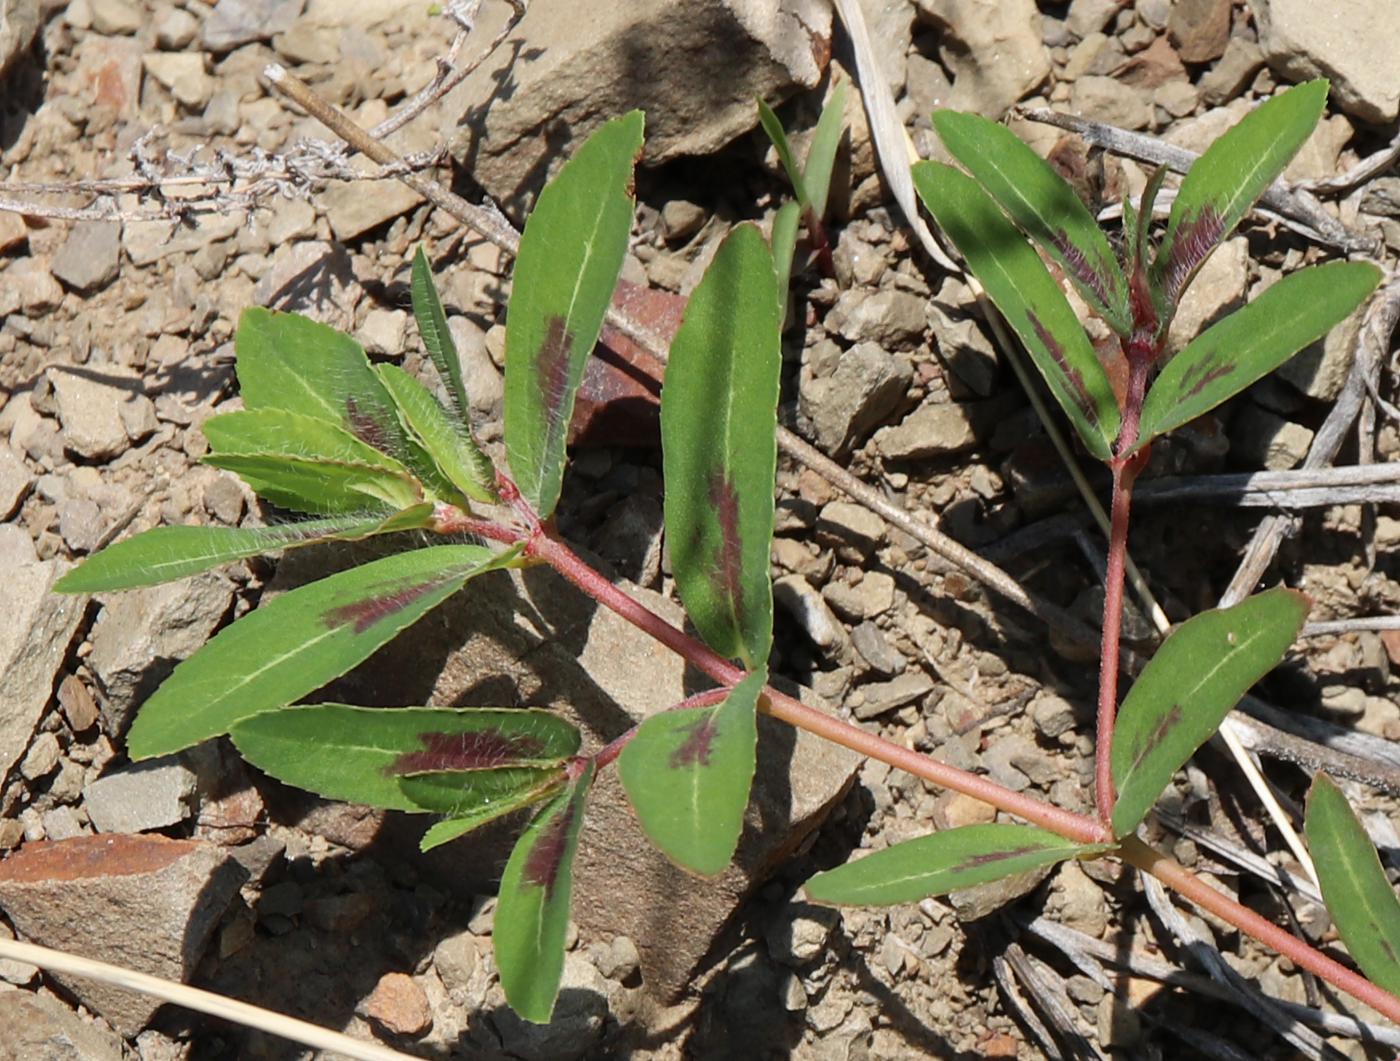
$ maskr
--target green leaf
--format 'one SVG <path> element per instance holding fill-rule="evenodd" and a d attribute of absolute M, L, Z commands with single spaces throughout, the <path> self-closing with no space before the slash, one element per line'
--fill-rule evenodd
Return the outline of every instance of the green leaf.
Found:
<path fill-rule="evenodd" d="M 412 472 L 399 461 L 371 446 L 330 421 L 278 408 L 235 412 L 212 417 L 202 426 L 212 452 L 203 462 L 239 473 L 261 497 L 284 507 L 315 513 L 351 513 L 369 508 L 368 497 L 394 507 L 405 508 L 423 500 Z"/>
<path fill-rule="evenodd" d="M 1093 855 L 1109 850 L 1109 845 L 1083 845 L 1030 825 L 994 823 L 961 827 L 898 843 L 835 869 L 817 874 L 803 885 L 809 900 L 836 905 L 890 905 L 916 903 L 922 899 L 1016 875 L 1069 859 Z"/>
<path fill-rule="evenodd" d="M 772 633 L 772 598 L 768 556 L 773 535 L 781 313 L 772 257 L 760 231 L 750 223 L 733 228 L 691 296 L 670 351 L 661 398 L 666 533 L 679 593 L 698 631 L 710 646 L 727 657 L 739 657 L 750 671 L 766 664 Z"/>
<path fill-rule="evenodd" d="M 342 517 L 261 528 L 232 528 L 181 526 L 155 528 L 116 543 L 95 554 L 60 579 L 54 588 L 61 592 L 90 593 L 148 586 L 170 581 L 246 557 L 332 540 L 356 540 L 393 530 L 427 527 L 432 513 L 431 504 L 421 504 L 389 518 Z"/>
<path fill-rule="evenodd" d="M 842 80 L 833 87 L 814 130 L 803 169 L 803 181 L 810 200 L 810 209 L 818 222 L 825 217 L 836 154 L 844 131 L 844 113 L 850 82 Z"/>
<path fill-rule="evenodd" d="M 232 724 L 230 733 L 243 758 L 280 781 L 334 799 L 405 811 L 444 811 L 446 802 L 439 789 L 435 803 L 415 800 L 405 784 L 410 774 L 449 769 L 461 792 L 456 811 L 474 810 L 463 771 L 494 773 L 505 767 L 555 768 L 579 750 L 578 730 L 549 712 L 521 709 L 461 708 L 369 708 L 329 703 L 267 710 Z"/>
<path fill-rule="evenodd" d="M 562 973 L 565 937 L 570 913 L 572 865 L 583 820 L 587 794 L 595 772 L 590 760 L 581 773 L 538 813 L 514 847 L 502 879 L 493 930 L 493 943 L 501 984 L 509 1004 L 522 1017 L 534 1023 L 547 1023 L 551 1017 Z"/>
<path fill-rule="evenodd" d="M 794 201 L 789 201 L 779 208 L 772 222 L 771 243 L 777 280 L 777 289 L 780 301 L 785 303 L 789 287 L 801 211 L 799 204 Z"/>
<path fill-rule="evenodd" d="M 562 482 L 567 432 L 586 361 L 595 344 L 627 250 L 633 209 L 632 170 L 642 142 L 643 115 L 637 110 L 600 127 L 544 189 L 525 227 L 517 259 L 507 322 L 504 414 L 507 455 L 514 481 L 541 518 L 549 517 L 556 505 Z"/>
<path fill-rule="evenodd" d="M 1112 775 L 1119 794 L 1110 821 L 1116 836 L 1123 837 L 1136 829 L 1175 773 L 1213 733 L 1247 690 L 1277 665 L 1302 628 L 1310 604 L 1302 593 L 1280 587 L 1258 594 L 1232 607 L 1203 612 L 1175 628 L 1135 681 L 1124 702 L 1114 728 L 1111 750 Z"/>
<path fill-rule="evenodd" d="M 943 110 L 932 115 L 935 128 L 947 149 L 1016 223 L 1060 265 L 1090 307 L 1120 335 L 1130 335 L 1133 326 L 1125 277 L 1102 230 L 1068 183 L 1006 127 L 974 114 Z"/>
<path fill-rule="evenodd" d="M 1316 774 L 1309 792 L 1306 807 L 1305 830 L 1325 904 L 1344 942 L 1363 973 L 1378 986 L 1400 996 L 1400 901 L 1387 877 L 1367 833 L 1338 787 L 1323 773 Z"/>
<path fill-rule="evenodd" d="M 435 397 L 419 382 L 398 366 L 382 364 L 375 366 L 375 372 L 397 405 L 402 426 L 430 457 L 450 490 L 455 489 L 470 498 L 485 504 L 494 503 L 497 499 L 494 488 L 494 467 L 479 448 L 467 429 L 454 422 Z M 443 499 L 449 499 L 452 493 L 445 493 Z"/>
<path fill-rule="evenodd" d="M 1052 279 L 1039 257 L 993 201 L 972 179 L 949 166 L 924 161 L 913 166 L 914 183 L 925 205 L 965 257 L 975 276 L 1027 349 L 1052 392 L 1092 454 L 1102 460 L 1108 460 L 1122 420 L 1109 379 L 1059 285 Z"/>
<path fill-rule="evenodd" d="M 1317 79 L 1281 92 L 1255 109 L 1216 141 L 1195 162 L 1183 180 L 1169 216 L 1167 229 L 1151 269 L 1154 285 L 1160 289 L 1169 307 L 1175 307 L 1184 288 L 1211 252 L 1233 229 L 1306 141 L 1325 108 L 1328 86 L 1326 79 Z M 1161 328 L 1166 329 L 1170 318 L 1163 318 Z"/>
<path fill-rule="evenodd" d="M 222 631 L 180 665 L 143 705 L 128 735 L 128 751 L 134 760 L 169 754 L 225 732 L 236 723 L 258 713 L 290 704 L 351 669 L 465 584 L 473 576 L 508 564 L 518 550 L 497 554 L 477 545 L 436 546 L 387 557 L 292 590 L 261 606 Z"/>
<path fill-rule="evenodd" d="M 420 850 L 426 851 L 457 838 L 498 819 L 553 796 L 564 783 L 566 774 L 562 770 L 526 769 L 502 769 L 477 772 L 469 775 L 456 774 L 455 803 L 449 813 L 457 815 L 430 826 L 420 842 Z M 425 775 L 421 778 L 404 779 L 404 787 L 428 798 L 437 798 L 447 804 L 446 791 L 427 794 L 423 786 L 431 784 L 437 775 Z"/>
<path fill-rule="evenodd" d="M 785 131 L 775 112 L 761 98 L 757 102 L 760 123 L 773 145 L 792 186 L 796 198 L 803 210 L 810 209 L 811 203 L 802 170 L 799 166 Z"/>
<path fill-rule="evenodd" d="M 740 837 L 756 763 L 756 704 L 766 678 L 765 669 L 748 674 L 721 703 L 713 706 L 668 710 L 647 718 L 620 754 L 619 777 L 649 839 L 668 857 L 683 867 L 703 875 L 718 874 L 731 862 Z"/>
<path fill-rule="evenodd" d="M 281 454 L 211 454 L 202 459 L 202 463 L 233 472 L 241 477 L 253 491 L 266 500 L 292 510 L 321 515 L 362 513 L 379 509 L 401 509 L 416 505 L 423 500 L 419 483 L 407 472 L 395 472 L 376 465 L 339 464 L 320 458 L 304 458 Z"/>
<path fill-rule="evenodd" d="M 299 315 L 252 307 L 244 310 L 235 336 L 236 370 L 246 410 L 282 410 L 334 423 L 367 445 L 396 458 L 406 458 L 405 442 L 390 400 L 370 368 L 362 347 L 348 336 L 328 326 Z"/>
<path fill-rule="evenodd" d="M 464 429 L 470 429 L 469 412 L 470 406 L 463 379 L 460 361 L 423 246 L 419 244 L 416 249 L 411 271 L 411 296 L 414 315 L 423 344 L 439 375 L 446 385 L 458 419 L 458 424 Z"/>
<path fill-rule="evenodd" d="M 401 786 L 408 797 L 421 807 L 451 816 L 428 830 L 420 844 L 420 850 L 427 850 L 553 796 L 567 780 L 564 768 L 506 768 L 477 771 L 418 775 L 401 779 Z"/>
<path fill-rule="evenodd" d="M 1382 277 L 1379 269 L 1368 263 L 1337 262 L 1303 269 L 1273 284 L 1257 299 L 1208 328 L 1169 361 L 1148 392 L 1142 411 L 1137 448 L 1209 411 L 1282 364 L 1303 347 L 1320 338 L 1364 301 Z"/>

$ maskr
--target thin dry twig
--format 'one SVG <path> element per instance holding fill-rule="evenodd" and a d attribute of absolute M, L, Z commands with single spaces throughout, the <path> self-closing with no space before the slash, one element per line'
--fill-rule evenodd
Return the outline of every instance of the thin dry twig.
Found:
<path fill-rule="evenodd" d="M 1189 953 L 1206 968 L 1211 977 L 1234 996 L 1237 1003 L 1307 1056 L 1328 1061 L 1344 1061 L 1344 1055 L 1332 1048 L 1319 1035 L 1303 1025 L 1261 993 L 1259 989 L 1241 976 L 1226 962 L 1212 941 L 1185 919 L 1172 903 L 1163 886 L 1154 878 L 1145 874 L 1141 878 L 1149 904 L 1167 931 L 1176 938 Z"/>
<path fill-rule="evenodd" d="M 416 1061 L 410 1056 L 377 1043 L 361 1040 L 294 1018 L 216 994 L 125 968 L 36 945 L 0 939 L 0 956 L 49 970 L 117 986 L 253 1028 L 320 1050 L 364 1061 Z"/>
<path fill-rule="evenodd" d="M 1106 989 L 1112 990 L 1112 982 L 1100 963 L 1122 969 L 1139 978 L 1148 979 L 1224 1001 L 1234 1001 L 1234 994 L 1212 980 L 1138 950 L 1128 949 L 1090 936 L 1062 923 L 1042 916 L 1022 922 L 1029 932 L 1060 950 L 1075 966 Z M 1400 1029 L 1279 999 L 1271 999 L 1273 1004 L 1298 1019 L 1327 1033 L 1400 1048 Z"/>

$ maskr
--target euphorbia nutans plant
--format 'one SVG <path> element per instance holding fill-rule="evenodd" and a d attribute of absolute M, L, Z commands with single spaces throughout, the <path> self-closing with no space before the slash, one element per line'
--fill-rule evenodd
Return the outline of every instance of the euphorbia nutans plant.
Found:
<path fill-rule="evenodd" d="M 901 903 L 1072 858 L 1122 857 L 1397 1020 L 1396 901 L 1344 798 L 1320 778 L 1309 804 L 1308 839 L 1347 870 L 1343 889 L 1322 880 L 1335 919 L 1371 982 L 1210 888 L 1133 836 L 1165 786 L 1249 686 L 1276 664 L 1301 627 L 1307 601 L 1282 588 L 1181 624 L 1133 686 L 1115 723 L 1118 612 L 1130 485 L 1150 441 L 1234 395 L 1356 308 L 1379 277 L 1371 265 L 1331 264 L 1292 275 L 1161 363 L 1173 309 L 1189 278 L 1301 144 L 1320 114 L 1327 86 L 1315 81 L 1267 103 L 1211 148 L 1184 181 L 1156 254 L 1149 257 L 1152 184 L 1129 229 L 1124 266 L 1067 185 L 1005 129 L 969 115 L 937 114 L 934 125 L 970 174 L 926 163 L 915 170 L 922 196 L 1031 354 L 1089 451 L 1111 465 L 1115 488 L 1099 756 L 1099 815 L 1085 818 L 910 751 L 784 695 L 766 684 L 774 616 L 768 562 L 773 529 L 781 317 L 786 278 L 759 228 L 741 223 L 729 233 L 693 294 L 668 359 L 661 403 L 666 529 L 677 589 L 700 639 L 666 623 L 582 561 L 552 529 L 574 397 L 619 274 L 632 223 L 631 170 L 642 141 L 642 115 L 634 112 L 599 128 L 544 190 L 522 237 L 506 328 L 505 465 L 493 465 L 475 443 L 457 356 L 421 250 L 413 263 L 413 308 L 447 402 L 399 368 L 371 365 L 352 339 L 292 315 L 246 310 L 235 340 L 245 410 L 209 420 L 210 463 L 236 472 L 267 500 L 317 518 L 263 529 L 158 528 L 107 548 L 66 577 L 60 588 L 77 593 L 151 584 L 260 552 L 407 530 L 446 535 L 450 544 L 412 548 L 282 594 L 234 623 L 181 665 L 142 707 L 127 739 L 133 759 L 166 754 L 223 734 L 266 773 L 329 797 L 439 816 L 423 839 L 427 848 L 503 815 L 534 808 L 504 872 L 494 931 L 496 962 L 509 1003 L 531 1021 L 548 1021 L 557 994 L 568 918 L 571 862 L 596 772 L 615 766 L 645 832 L 672 860 L 701 875 L 721 871 L 735 852 L 754 774 L 758 710 L 982 800 L 1028 824 L 999 823 L 933 833 L 815 877 L 805 887 L 817 902 Z M 586 748 L 573 725 L 542 710 L 515 707 L 374 709 L 299 701 L 355 665 L 484 570 L 542 563 L 674 650 L 717 683 L 601 748 Z M 1025 233 L 1037 241 L 1119 338 L 1121 363 L 1105 367 Z"/>

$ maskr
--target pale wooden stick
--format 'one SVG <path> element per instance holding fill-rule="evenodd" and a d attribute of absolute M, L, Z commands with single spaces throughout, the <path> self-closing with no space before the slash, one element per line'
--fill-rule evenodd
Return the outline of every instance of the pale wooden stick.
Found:
<path fill-rule="evenodd" d="M 0 940 L 0 957 L 27 963 L 47 970 L 94 980 L 140 993 L 249 1027 L 320 1050 L 328 1050 L 361 1061 L 417 1061 L 413 1057 L 379 1044 L 358 1039 L 294 1018 L 210 992 L 128 969 L 41 946 L 17 941 Z"/>

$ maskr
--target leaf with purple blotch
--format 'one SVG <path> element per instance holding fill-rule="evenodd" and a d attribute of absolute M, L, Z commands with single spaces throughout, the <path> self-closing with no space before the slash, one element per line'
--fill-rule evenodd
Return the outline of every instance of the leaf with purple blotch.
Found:
<path fill-rule="evenodd" d="M 1296 352 L 1324 335 L 1363 302 L 1381 279 L 1381 271 L 1370 263 L 1337 262 L 1306 268 L 1275 283 L 1252 302 L 1207 329 L 1170 360 L 1151 387 L 1144 402 L 1136 449 L 1221 404 L 1289 359 Z"/>
<path fill-rule="evenodd" d="M 918 903 L 922 899 L 1020 874 L 1070 859 L 1089 857 L 1112 849 L 1110 845 L 1085 845 L 1030 825 L 993 823 L 954 828 L 898 843 L 829 871 L 818 873 L 802 886 L 808 898 L 814 902 L 835 905 L 890 905 Z"/>
<path fill-rule="evenodd" d="M 973 273 L 1026 348 L 1052 392 L 1091 453 L 1100 460 L 1108 460 L 1122 420 L 1111 383 L 1088 338 L 1064 294 L 1034 250 L 977 182 L 952 167 L 923 161 L 912 168 L 919 197 L 967 260 Z"/>
<path fill-rule="evenodd" d="M 1259 197 L 1282 172 L 1313 131 L 1327 102 L 1328 81 L 1317 79 L 1281 92 L 1259 106 L 1211 144 L 1185 175 L 1171 210 L 1165 234 L 1151 267 L 1152 281 L 1173 313 L 1185 287 L 1215 247 L 1231 233 Z M 1163 330 L 1169 325 L 1169 313 L 1159 323 Z"/>
<path fill-rule="evenodd" d="M 335 423 L 367 445 L 396 458 L 404 458 L 404 441 L 389 397 L 375 377 L 362 347 L 351 337 L 304 316 L 253 307 L 243 310 L 235 336 L 236 370 L 246 410 L 282 410 Z"/>
<path fill-rule="evenodd" d="M 516 485 L 541 518 L 549 517 L 557 503 L 562 482 L 568 428 L 586 362 L 596 342 L 628 245 L 634 201 L 632 179 L 634 162 L 642 147 L 643 112 L 633 111 L 598 128 L 544 189 L 524 228 L 515 267 L 506 328 L 504 430 L 508 462 Z"/>
<path fill-rule="evenodd" d="M 591 761 L 536 815 L 514 847 L 501 882 L 493 932 L 495 958 L 506 999 L 518 1015 L 536 1024 L 549 1022 L 558 992 L 563 966 L 565 938 L 569 919 L 573 863 L 595 767 Z"/>
<path fill-rule="evenodd" d="M 750 670 L 766 664 L 772 636 L 772 596 L 768 563 L 773 533 L 781 311 L 772 255 L 758 227 L 745 223 L 731 230 L 692 294 L 671 347 L 661 397 L 665 528 L 677 589 L 696 628 L 710 646 L 727 657 L 739 657 Z"/>
<path fill-rule="evenodd" d="M 756 704 L 766 678 L 765 669 L 746 675 L 718 705 L 663 711 L 646 719 L 625 747 L 618 762 L 619 777 L 646 835 L 663 853 L 684 868 L 703 875 L 716 875 L 730 863 L 740 837 L 756 763 Z"/>
<path fill-rule="evenodd" d="M 1302 593 L 1280 587 L 1253 596 L 1232 607 L 1202 612 L 1175 628 L 1133 684 L 1116 719 L 1111 744 L 1111 771 L 1118 794 L 1110 820 L 1115 836 L 1123 837 L 1136 830 L 1175 773 L 1214 732 L 1248 689 L 1279 663 L 1305 622 L 1310 603 Z"/>
<path fill-rule="evenodd" d="M 541 710 L 485 708 L 372 708 L 326 703 L 273 709 L 245 718 L 230 726 L 231 737 L 246 760 L 277 779 L 328 798 L 397 810 L 445 813 L 448 809 L 471 810 L 464 780 L 458 787 L 464 791 L 458 804 L 449 805 L 439 791 L 431 803 L 416 799 L 405 785 L 406 775 L 447 768 L 460 780 L 464 772 L 493 773 L 502 768 L 526 768 L 537 783 L 543 776 L 556 774 L 560 765 L 578 751 L 580 741 L 577 729 L 559 717 Z M 498 777 L 495 792 L 506 788 Z"/>
<path fill-rule="evenodd" d="M 222 734 L 244 718 L 290 704 L 351 669 L 477 575 L 512 563 L 519 548 L 497 553 L 477 545 L 447 545 L 426 548 L 386 557 L 294 589 L 257 608 L 221 631 L 176 669 L 142 706 L 128 736 L 128 751 L 134 760 L 170 753 Z"/>
<path fill-rule="evenodd" d="M 933 113 L 933 125 L 946 148 L 1014 221 L 1058 264 L 1091 308 L 1121 336 L 1129 335 L 1133 325 L 1124 275 L 1102 230 L 1068 183 L 1009 129 L 975 114 L 944 110 Z"/>
<path fill-rule="evenodd" d="M 427 527 L 433 511 L 431 504 L 421 504 L 389 517 L 346 516 L 266 527 L 235 528 L 194 526 L 157 527 L 113 544 L 90 557 L 60 579 L 54 588 L 60 592 L 100 592 L 154 585 L 184 577 L 240 559 L 332 540 L 356 540 L 393 531 Z"/>
<path fill-rule="evenodd" d="M 1359 967 L 1372 982 L 1393 994 L 1400 995 L 1400 901 L 1380 862 L 1373 843 L 1342 792 L 1326 774 L 1317 773 L 1309 791 L 1306 805 L 1305 832 L 1326 907 L 1344 943 Z"/>

